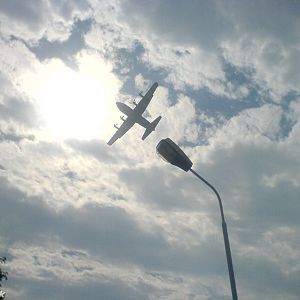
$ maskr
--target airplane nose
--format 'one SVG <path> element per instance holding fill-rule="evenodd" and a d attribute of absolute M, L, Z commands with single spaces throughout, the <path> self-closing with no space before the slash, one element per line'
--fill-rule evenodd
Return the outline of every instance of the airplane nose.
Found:
<path fill-rule="evenodd" d="M 124 103 L 120 102 L 116 102 L 116 104 L 118 108 L 120 111 L 128 116 L 131 113 L 132 109 Z"/>
<path fill-rule="evenodd" d="M 122 107 L 121 103 L 122 102 L 116 102 L 117 107 L 120 109 L 121 105 Z"/>

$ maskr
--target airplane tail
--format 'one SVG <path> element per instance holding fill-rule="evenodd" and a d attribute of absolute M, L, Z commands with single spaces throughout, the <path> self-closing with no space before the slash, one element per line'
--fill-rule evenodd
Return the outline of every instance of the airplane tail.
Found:
<path fill-rule="evenodd" d="M 153 131 L 154 131 L 161 118 L 161 116 L 157 117 L 153 122 L 151 122 L 149 127 L 147 127 L 142 137 L 142 140 L 146 139 L 147 136 Z"/>

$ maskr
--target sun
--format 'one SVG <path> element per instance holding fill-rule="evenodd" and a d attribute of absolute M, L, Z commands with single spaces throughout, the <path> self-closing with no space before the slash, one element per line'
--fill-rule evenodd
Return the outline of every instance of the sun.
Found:
<path fill-rule="evenodd" d="M 63 138 L 91 138 L 100 134 L 101 120 L 105 115 L 107 108 L 107 104 L 105 95 L 103 89 L 97 80 L 85 74 L 77 73 L 71 70 L 66 70 L 63 72 L 58 72 L 49 78 L 45 87 L 41 98 L 42 104 L 41 111 L 45 124 L 45 129 L 57 136 Z"/>
<path fill-rule="evenodd" d="M 97 57 L 85 54 L 78 58 L 78 70 L 74 70 L 68 67 L 60 60 L 56 59 L 49 61 L 37 77 L 39 89 L 38 95 L 39 111 L 43 129 L 54 137 L 61 139 L 92 139 L 104 137 L 107 125 L 112 117 L 112 106 L 120 85 L 118 81 L 112 73 L 110 67 L 104 62 Z"/>

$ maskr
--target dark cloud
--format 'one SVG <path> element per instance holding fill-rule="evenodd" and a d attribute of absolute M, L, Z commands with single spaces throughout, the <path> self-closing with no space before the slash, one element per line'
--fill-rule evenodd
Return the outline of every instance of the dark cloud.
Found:
<path fill-rule="evenodd" d="M 76 300 L 88 299 L 111 300 L 121 299 L 130 300 L 150 299 L 148 295 L 144 293 L 143 288 L 131 287 L 119 280 L 112 280 L 108 283 L 106 278 L 102 278 L 102 280 L 89 282 L 84 279 L 80 282 L 75 284 L 67 283 L 59 279 L 45 280 L 43 281 L 26 278 L 22 279 L 11 276 L 6 286 L 12 289 L 16 289 L 22 287 L 22 298 L 31 299 L 48 300 L 53 299 Z M 6 296 L 10 295 L 9 290 Z"/>
<path fill-rule="evenodd" d="M 148 30 L 143 34 L 147 35 L 153 32 L 159 37 L 177 43 L 180 39 L 180 45 L 200 44 L 202 48 L 211 49 L 216 49 L 222 40 L 233 34 L 235 30 L 234 21 L 226 18 L 220 11 L 216 1 L 199 2 L 197 1 L 189 1 L 188 3 L 178 0 L 174 1 L 152 1 L 148 10 L 145 10 L 145 6 L 148 6 L 147 1 L 125 1 L 122 6 L 122 19 L 134 28 L 138 30 L 142 28 Z M 130 13 L 131 18 L 127 18 Z M 140 26 L 137 28 L 136 24 Z"/>
<path fill-rule="evenodd" d="M 294 226 L 300 226 L 298 217 L 300 208 L 298 199 L 296 195 L 299 193 L 299 187 L 293 183 L 293 174 L 297 175 L 300 164 L 299 160 L 290 153 L 282 152 L 281 148 L 272 144 L 263 148 L 257 144 L 251 143 L 237 144 L 232 148 L 219 150 L 210 154 L 214 164 L 212 165 L 201 165 L 201 171 L 209 178 L 214 178 L 215 183 L 220 189 L 225 198 L 225 207 L 238 213 L 243 221 L 258 227 L 250 229 L 256 233 L 261 230 L 269 229 L 276 225 L 279 226 L 285 225 Z M 264 178 L 270 178 L 283 175 L 283 178 L 275 185 L 268 186 Z M 235 193 L 239 190 L 239 194 Z"/>
<path fill-rule="evenodd" d="M 38 118 L 34 107 L 33 104 L 27 101 L 27 102 L 22 99 L 19 98 L 7 97 L 4 103 L 0 103 L 0 115 L 1 119 L 7 121 L 11 121 L 11 120 L 28 127 L 33 127 L 37 126 L 38 122 Z"/>
<path fill-rule="evenodd" d="M 74 149 L 81 152 L 82 153 L 93 156 L 94 157 L 98 160 L 102 162 L 109 163 L 115 163 L 119 161 L 122 157 L 122 153 L 119 151 L 115 149 L 110 148 L 107 144 L 101 141 L 97 140 L 84 141 L 76 140 L 72 139 L 74 140 L 67 140 L 66 143 Z"/>
<path fill-rule="evenodd" d="M 17 143 L 18 143 L 23 140 L 27 140 L 34 141 L 35 139 L 34 135 L 23 135 L 11 132 L 9 133 L 5 133 L 0 130 L 0 142 L 3 141 L 11 141 Z"/>
<path fill-rule="evenodd" d="M 32 243 L 42 237 L 41 232 L 48 233 L 51 229 L 51 224 L 54 220 L 52 216 L 48 212 L 47 208 L 39 198 L 29 198 L 23 193 L 17 189 L 13 188 L 4 177 L 0 177 L 1 203 L 1 235 L 4 239 L 7 245 L 11 245 L 18 241 L 29 241 Z"/>
<path fill-rule="evenodd" d="M 225 276 L 226 272 L 221 235 L 217 241 L 205 241 L 199 250 L 197 246 L 189 249 L 169 245 L 158 228 L 152 233 L 148 233 L 142 230 L 138 224 L 125 210 L 115 207 L 103 207 L 95 205 L 87 205 L 78 209 L 68 207 L 58 213 L 52 210 L 38 197 L 28 197 L 21 192 L 13 188 L 3 177 L 1 183 L 1 237 L 6 248 L 10 248 L 21 242 L 29 246 L 46 246 L 49 238 L 54 236 L 59 237 L 61 244 L 77 251 L 84 250 L 112 264 L 129 263 L 153 270 L 179 272 L 179 274 L 212 274 L 221 272 Z"/>
<path fill-rule="evenodd" d="M 200 245 L 187 248 L 169 244 L 158 227 L 151 234 L 143 231 L 133 217 L 124 210 L 116 207 L 105 207 L 93 204 L 89 204 L 79 208 L 68 207 L 56 212 L 46 205 L 43 199 L 38 197 L 29 197 L 12 186 L 2 177 L 0 186 L 1 194 L 1 214 L 0 223 L 2 244 L 7 249 L 14 247 L 21 243 L 30 246 L 47 247 L 48 240 L 53 236 L 59 238 L 60 245 L 71 250 L 63 254 L 71 257 L 82 256 L 85 251 L 102 260 L 115 264 L 132 264 L 156 273 L 175 272 L 179 277 L 185 274 L 201 276 L 222 276 L 227 283 L 227 271 L 221 231 L 221 227 L 218 235 L 202 241 Z M 232 161 L 241 163 L 241 149 L 237 148 L 236 152 L 226 154 L 226 159 L 219 160 L 221 154 L 214 156 L 214 165 L 202 165 L 202 171 L 209 178 L 215 178 L 215 186 L 220 187 L 220 192 L 225 205 L 225 213 L 232 211 L 234 206 L 240 216 L 239 224 L 228 217 L 228 226 L 233 242 L 232 251 L 237 277 L 238 286 L 247 287 L 256 286 L 257 291 L 268 288 L 268 295 L 272 295 L 271 287 L 274 282 L 281 281 L 277 291 L 281 290 L 282 296 L 288 290 L 296 295 L 298 291 L 293 275 L 285 275 L 279 266 L 272 266 L 272 262 L 250 255 L 241 257 L 237 255 L 239 247 L 237 241 L 243 245 L 259 246 L 259 239 L 265 231 L 280 226 L 298 222 L 297 203 L 286 206 L 287 212 L 285 216 L 280 209 L 275 215 L 270 208 L 267 197 L 275 198 L 275 194 L 253 194 L 252 198 L 242 197 L 238 206 L 231 201 L 235 198 L 231 194 L 237 183 L 247 183 L 241 176 L 241 172 L 237 172 Z M 155 169 L 151 176 L 144 170 L 139 170 L 137 174 L 131 175 L 129 170 L 121 175 L 136 192 L 137 200 L 147 203 L 149 214 L 153 213 L 148 202 L 155 201 L 155 207 L 165 209 L 169 208 L 159 202 L 167 201 L 172 213 L 172 200 L 179 210 L 186 209 L 186 204 L 179 203 L 190 200 L 181 193 L 181 188 L 188 187 L 193 191 L 195 186 L 187 184 L 182 178 L 176 182 L 172 188 L 172 193 L 159 193 L 165 188 L 163 179 Z M 38 293 L 45 294 L 45 299 L 50 295 L 58 295 L 67 299 L 78 289 L 85 293 L 83 285 L 71 285 L 65 290 L 61 290 L 62 284 L 50 277 L 40 286 L 33 281 L 20 283 L 24 288 L 27 294 L 38 299 Z M 257 182 L 252 178 L 257 178 L 264 168 L 261 164 L 266 158 L 259 154 L 260 160 L 255 163 L 254 153 L 252 169 L 248 168 L 243 175 L 249 177 L 249 182 Z M 120 282 L 119 288 L 125 293 L 125 297 L 148 297 L 140 290 L 133 289 L 137 294 L 132 294 L 133 290 Z M 91 288 L 94 294 L 103 291 L 103 296 L 107 292 L 107 299 L 114 296 L 116 291 L 110 291 L 107 287 L 118 283 L 112 282 L 98 286 L 100 290 Z M 214 206 L 215 219 L 218 220 L 218 209 L 216 201 L 210 199 Z M 268 278 L 260 281 L 255 274 L 258 270 Z M 201 200 L 201 187 L 195 179 L 197 194 Z M 225 178 L 220 171 L 228 172 L 229 168 L 231 176 L 224 182 Z M 222 165 L 219 171 L 214 170 L 214 166 L 220 165 L 222 161 L 227 163 Z M 239 228 L 249 228 L 246 232 L 240 231 L 243 237 L 238 236 Z M 294 217 L 288 224 L 288 218 L 294 208 Z M 133 185 L 131 177 L 142 179 Z M 48 285 L 52 286 L 54 291 L 47 290 Z M 250 157 L 252 151 L 243 153 Z M 269 164 L 269 171 L 275 169 Z M 150 181 L 152 188 L 146 188 Z M 194 209 L 201 209 L 193 203 Z M 283 219 L 278 224 L 278 217 Z M 246 265 L 253 265 L 250 270 Z M 158 181 L 153 181 L 154 175 Z M 256 210 L 251 213 L 251 207 Z M 169 183 L 175 180 L 170 178 Z M 217 178 L 212 174 L 218 174 Z M 187 180 L 193 181 L 192 177 Z M 288 191 L 282 190 L 283 194 Z M 266 215 L 267 209 L 270 213 Z M 274 207 L 278 206 L 277 201 Z"/>
<path fill-rule="evenodd" d="M 40 198 L 29 198 L 21 192 L 11 187 L 6 180 L 2 178 L 1 185 L 1 222 L 2 236 L 7 244 L 12 245 L 19 241 L 31 243 L 35 242 L 43 243 L 52 234 L 59 236 L 62 240 L 62 242 L 78 249 L 86 249 L 92 253 L 101 255 L 109 260 L 116 261 L 120 260 L 125 262 L 127 259 L 144 264 L 149 264 L 146 257 L 153 260 L 157 255 L 153 252 L 153 247 L 164 248 L 169 248 L 161 236 L 154 235 L 143 232 L 131 217 L 124 210 L 114 207 L 104 207 L 93 205 L 88 205 L 78 209 L 69 207 L 58 213 L 53 212 Z"/>
<path fill-rule="evenodd" d="M 14 0 L 9 1 L 0 1 L 0 10 L 8 16 L 13 22 L 17 20 L 24 24 L 29 26 L 33 29 L 39 26 L 44 16 L 45 10 L 45 1 L 35 0 L 24 1 Z"/>
<path fill-rule="evenodd" d="M 120 180 L 126 184 L 130 189 L 134 191 L 137 200 L 142 202 L 151 207 L 155 207 L 165 211 L 176 210 L 193 210 L 200 207 L 197 203 L 197 199 L 186 198 L 184 191 L 186 180 L 181 177 L 174 177 L 171 172 L 168 174 L 160 168 L 153 168 L 149 169 L 139 168 L 133 169 L 123 169 L 119 174 Z M 166 177 L 170 177 L 166 182 Z"/>
<path fill-rule="evenodd" d="M 129 49 L 123 47 L 118 49 L 118 45 L 115 45 L 114 54 L 118 59 L 113 59 L 111 60 L 114 65 L 113 72 L 125 80 L 120 92 L 127 94 L 132 94 L 132 90 L 137 97 L 139 91 L 136 91 L 135 81 L 135 77 L 139 74 L 143 74 L 143 77 L 146 78 L 152 82 L 158 81 L 159 82 L 163 80 L 167 75 L 168 71 L 162 67 L 153 69 L 151 68 L 143 62 L 142 57 L 145 52 L 145 48 L 144 47 L 139 40 L 135 40 L 133 44 Z M 113 53 L 108 52 L 106 56 L 110 58 Z M 123 76 L 126 75 L 126 78 Z"/>
<path fill-rule="evenodd" d="M 277 266 L 273 263 L 268 263 L 265 258 L 260 258 L 258 257 L 254 260 L 253 258 L 243 257 L 244 262 L 242 263 L 236 260 L 235 259 L 236 267 L 235 271 L 237 278 L 237 287 L 239 287 L 239 278 L 247 277 L 249 279 L 242 284 L 247 288 L 252 291 L 252 295 L 258 298 L 268 299 L 272 298 L 271 294 L 275 296 L 279 299 L 286 299 L 289 297 L 295 297 L 293 299 L 298 299 L 296 298 L 300 291 L 299 286 L 297 283 L 297 278 L 299 278 L 299 274 L 285 274 L 279 271 Z"/>
<path fill-rule="evenodd" d="M 32 31 L 35 32 L 42 31 L 42 35 L 47 35 L 48 26 L 53 26 L 56 22 L 55 18 L 62 18 L 59 25 L 68 25 L 67 23 L 78 15 L 79 12 L 85 13 L 89 11 L 90 6 L 86 0 L 77 0 L 72 2 L 55 0 L 50 2 L 43 0 L 30 0 L 25 2 L 23 1 L 13 0 L 11 1 L 1 1 L 0 6 L 1 12 L 8 17 L 12 24 L 17 23 L 24 25 Z M 20 38 L 24 38 L 18 35 L 17 31 L 15 37 Z M 63 24 L 65 20 L 66 24 Z M 68 26 L 65 26 L 66 30 Z"/>
<path fill-rule="evenodd" d="M 77 19 L 74 23 L 71 33 L 68 39 L 64 41 L 49 41 L 44 37 L 38 41 L 36 45 L 32 46 L 28 46 L 33 53 L 41 60 L 52 58 L 59 58 L 61 59 L 70 66 L 74 68 L 76 67 L 76 62 L 74 62 L 73 57 L 75 55 L 86 46 L 84 39 L 84 35 L 91 29 L 92 19 L 81 20 Z"/>
<path fill-rule="evenodd" d="M 287 5 L 279 1 L 267 1 L 251 3 L 242 3 L 238 1 L 227 1 L 226 4 L 222 1 L 211 1 L 203 2 L 195 1 L 183 2 L 179 0 L 173 1 L 151 1 L 151 7 L 147 10 L 144 9 L 148 2 L 135 0 L 133 1 L 125 1 L 122 6 L 122 19 L 135 29 L 138 23 L 142 28 L 148 30 L 145 34 L 153 32 L 158 36 L 167 40 L 187 44 L 200 45 L 202 48 L 216 51 L 223 41 L 233 40 L 244 34 L 249 34 L 258 37 L 270 37 L 279 39 L 286 43 L 293 44 L 299 40 L 299 21 L 298 17 L 300 10 L 300 5 L 295 1 L 289 1 Z M 132 18 L 126 18 L 130 14 Z"/>
<path fill-rule="evenodd" d="M 269 0 L 265 1 L 260 1 L 243 3 L 239 1 L 228 1 L 226 4 L 220 0 L 220 9 L 224 10 L 224 14 L 229 18 L 233 18 L 235 24 L 239 24 L 238 29 L 239 33 L 249 34 L 253 37 L 271 38 L 276 40 L 280 40 L 284 44 L 294 45 L 300 39 L 299 26 L 300 3 L 296 1 L 288 1 L 284 3 L 278 0 Z"/>
<path fill-rule="evenodd" d="M 0 104 L 0 116 L 1 120 L 7 122 L 12 121 L 27 127 L 33 127 L 37 126 L 38 122 L 38 118 L 35 106 L 27 97 L 19 93 L 14 85 L 13 81 L 9 80 L 7 74 L 0 71 L 0 84 L 2 100 Z"/>

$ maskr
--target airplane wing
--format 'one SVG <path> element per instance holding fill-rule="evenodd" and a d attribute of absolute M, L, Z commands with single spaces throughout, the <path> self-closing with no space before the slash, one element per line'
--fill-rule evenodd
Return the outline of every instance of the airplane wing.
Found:
<path fill-rule="evenodd" d="M 136 120 L 134 118 L 128 117 L 122 124 L 115 133 L 112 137 L 108 142 L 107 144 L 110 145 L 112 145 L 116 140 L 120 138 L 135 124 Z"/>
<path fill-rule="evenodd" d="M 155 91 L 158 86 L 158 84 L 159 83 L 155 82 L 148 91 L 145 95 L 137 105 L 134 110 L 134 111 L 140 113 L 138 114 L 142 114 L 146 109 L 152 98 Z"/>

